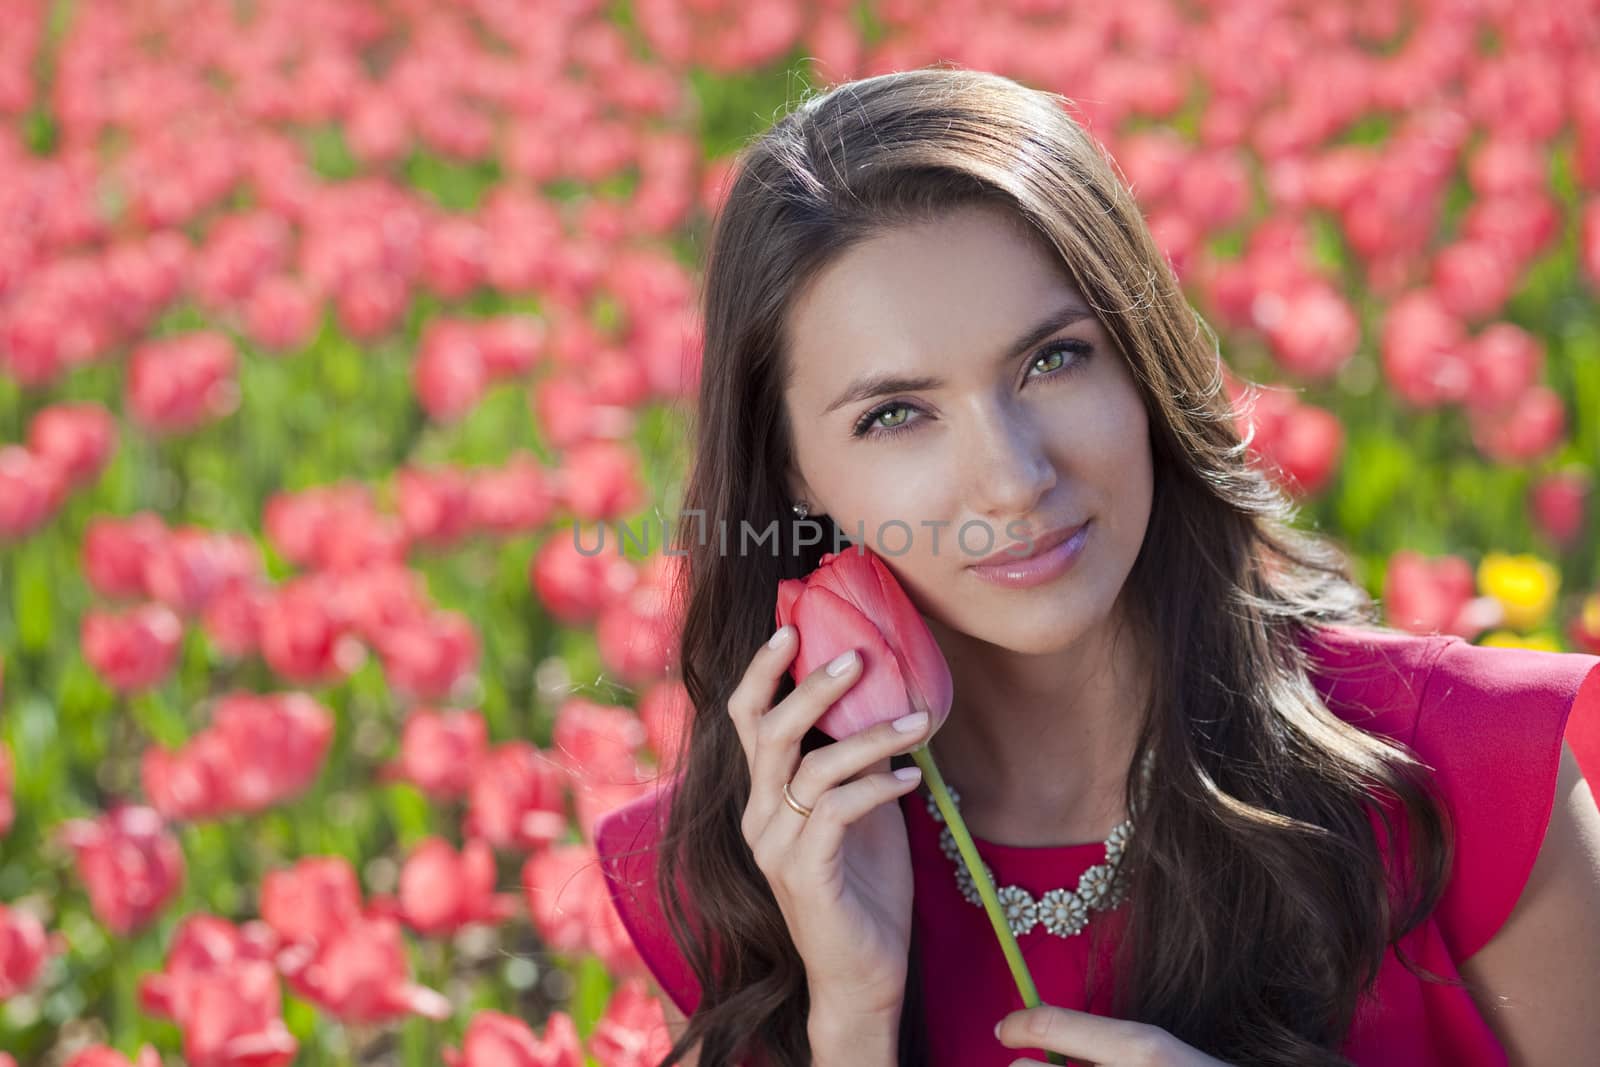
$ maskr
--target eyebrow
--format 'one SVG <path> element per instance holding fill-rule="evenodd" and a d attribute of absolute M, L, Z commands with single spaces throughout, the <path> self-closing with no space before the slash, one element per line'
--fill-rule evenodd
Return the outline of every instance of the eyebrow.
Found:
<path fill-rule="evenodd" d="M 927 376 L 909 376 L 887 373 L 867 376 L 854 382 L 823 410 L 826 415 L 845 405 L 887 394 L 936 389 L 945 384 L 941 378 Z M 1003 364 L 1019 356 L 1056 332 L 1082 320 L 1093 317 L 1093 312 L 1079 304 L 1073 303 L 1058 308 L 1014 341 L 1003 353 L 999 362 Z"/>

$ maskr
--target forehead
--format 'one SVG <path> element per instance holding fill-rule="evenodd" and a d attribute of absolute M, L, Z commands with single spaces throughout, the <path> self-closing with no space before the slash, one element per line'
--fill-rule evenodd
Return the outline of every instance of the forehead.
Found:
<path fill-rule="evenodd" d="M 788 315 L 789 342 L 794 359 L 792 382 L 798 391 L 839 385 L 842 375 L 857 367 L 893 369 L 940 364 L 952 371 L 962 364 L 987 365 L 1005 344 L 1047 311 L 1082 298 L 1052 246 L 1022 221 L 1003 209 L 985 205 L 958 208 L 934 220 L 897 226 L 856 243 L 820 271 L 797 296 Z"/>

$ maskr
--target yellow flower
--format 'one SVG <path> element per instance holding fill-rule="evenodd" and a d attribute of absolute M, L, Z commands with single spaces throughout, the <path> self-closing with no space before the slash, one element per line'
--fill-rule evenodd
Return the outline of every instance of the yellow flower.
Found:
<path fill-rule="evenodd" d="M 1523 636 L 1504 630 L 1498 630 L 1487 634 L 1478 644 L 1485 646 L 1519 648 L 1557 652 L 1565 651 L 1555 639 L 1544 633 Z"/>
<path fill-rule="evenodd" d="M 1477 579 L 1481 592 L 1500 601 L 1505 611 L 1505 623 L 1510 629 L 1526 631 L 1546 620 L 1554 604 L 1560 583 L 1560 572 L 1551 564 L 1533 555 L 1513 555 L 1491 552 L 1484 557 L 1477 570 Z"/>
<path fill-rule="evenodd" d="M 1596 593 L 1585 598 L 1582 611 L 1582 624 L 1585 631 L 1593 635 L 1600 635 L 1600 593 Z"/>

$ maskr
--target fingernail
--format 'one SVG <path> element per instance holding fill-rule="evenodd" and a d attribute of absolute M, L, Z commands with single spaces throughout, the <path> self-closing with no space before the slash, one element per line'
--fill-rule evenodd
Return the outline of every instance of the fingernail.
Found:
<path fill-rule="evenodd" d="M 1000 1038 L 1001 1022 L 997 1022 L 994 1028 L 994 1034 L 997 1040 L 1001 1039 Z"/>
<path fill-rule="evenodd" d="M 928 712 L 914 712 L 891 722 L 894 730 L 904 733 L 912 733 L 921 729 L 928 722 Z"/>
<path fill-rule="evenodd" d="M 910 781 L 918 778 L 921 774 L 921 768 L 916 765 L 899 768 L 892 772 L 895 777 L 904 781 Z"/>
<path fill-rule="evenodd" d="M 856 652 L 852 649 L 842 653 L 829 663 L 826 669 L 826 673 L 835 677 L 842 675 L 855 662 Z"/>
<path fill-rule="evenodd" d="M 769 648 L 776 649 L 786 642 L 793 631 L 793 626 L 786 624 L 778 629 L 771 637 L 767 643 Z"/>

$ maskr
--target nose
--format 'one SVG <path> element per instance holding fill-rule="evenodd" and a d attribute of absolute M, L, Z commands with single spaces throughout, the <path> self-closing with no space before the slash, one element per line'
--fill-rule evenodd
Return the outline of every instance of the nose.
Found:
<path fill-rule="evenodd" d="M 1013 520 L 1035 521 L 1039 502 L 1057 483 L 1055 468 L 1043 446 L 1044 436 L 1031 419 L 1014 408 L 1001 407 L 978 420 L 969 453 L 971 460 L 970 474 L 977 511 L 993 524 L 997 538 L 1005 539 L 1005 525 Z"/>

